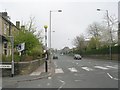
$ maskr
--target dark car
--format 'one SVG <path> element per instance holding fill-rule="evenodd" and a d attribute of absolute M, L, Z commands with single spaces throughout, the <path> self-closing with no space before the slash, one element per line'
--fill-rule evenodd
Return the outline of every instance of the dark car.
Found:
<path fill-rule="evenodd" d="M 79 60 L 83 59 L 82 58 L 81 55 L 77 54 L 75 54 L 74 57 L 74 59 Z"/>
<path fill-rule="evenodd" d="M 55 53 L 53 56 L 53 59 L 58 59 L 58 57 Z"/>

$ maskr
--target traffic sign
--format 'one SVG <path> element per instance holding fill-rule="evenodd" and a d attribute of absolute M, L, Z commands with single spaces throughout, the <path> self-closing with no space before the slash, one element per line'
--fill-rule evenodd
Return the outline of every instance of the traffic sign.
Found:
<path fill-rule="evenodd" d="M 25 43 L 20 43 L 22 44 L 18 44 L 17 47 L 18 52 L 20 52 L 24 50 L 25 50 Z"/>
<path fill-rule="evenodd" d="M 0 65 L 0 68 L 12 68 L 12 65 Z"/>

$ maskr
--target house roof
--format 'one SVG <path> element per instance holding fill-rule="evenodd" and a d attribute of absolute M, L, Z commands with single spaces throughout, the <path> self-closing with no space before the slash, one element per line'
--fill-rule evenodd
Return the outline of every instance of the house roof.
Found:
<path fill-rule="evenodd" d="M 4 16 L 3 17 L 2 12 L 0 12 L 0 15 L 2 18 L 3 19 L 7 22 L 9 23 L 16 28 L 19 30 L 21 30 L 17 27 L 15 26 L 17 25 L 15 25 L 9 20 L 9 16 Z"/>

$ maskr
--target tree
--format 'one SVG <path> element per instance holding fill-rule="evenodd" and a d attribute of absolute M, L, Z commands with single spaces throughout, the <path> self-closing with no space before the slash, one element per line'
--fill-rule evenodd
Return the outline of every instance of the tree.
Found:
<path fill-rule="evenodd" d="M 39 30 L 38 31 L 35 23 L 36 21 L 35 22 L 35 17 L 32 17 L 32 15 L 29 19 L 29 20 L 25 26 L 26 27 L 26 31 L 27 31 L 32 33 L 36 36 L 37 40 L 38 38 L 41 43 L 43 39 L 43 34 L 42 36 L 43 32 L 43 29 Z"/>
<path fill-rule="evenodd" d="M 78 51 L 79 50 L 81 54 L 85 49 L 85 40 L 84 35 L 79 35 L 81 36 L 76 36 L 74 40 L 73 39 L 73 43 L 76 47 Z"/>
<path fill-rule="evenodd" d="M 87 29 L 88 33 L 90 36 L 91 37 L 97 38 L 101 38 L 102 31 L 104 30 L 103 26 L 99 23 L 95 22 L 91 24 L 90 24 Z"/>
<path fill-rule="evenodd" d="M 87 29 L 88 33 L 91 38 L 89 44 L 89 48 L 93 48 L 97 49 L 101 47 L 102 46 L 100 46 L 102 42 L 103 44 L 103 42 L 105 39 L 106 38 L 102 36 L 106 33 L 104 33 L 106 30 L 104 26 L 99 23 L 95 22 L 91 24 L 90 24 Z M 92 47 L 92 45 L 93 45 L 93 46 Z"/>
<path fill-rule="evenodd" d="M 92 37 L 89 42 L 88 44 L 88 48 L 89 50 L 94 49 L 99 49 L 100 47 L 100 45 L 99 38 Z"/>
<path fill-rule="evenodd" d="M 117 35 L 116 31 L 118 31 L 118 20 L 115 15 L 107 15 L 107 13 L 105 13 L 104 17 L 104 21 L 106 29 L 106 30 L 107 35 L 109 35 L 109 40 L 108 41 L 109 43 L 113 43 L 117 42 Z"/>
<path fill-rule="evenodd" d="M 41 48 L 42 50 L 42 45 L 39 41 L 35 36 L 36 35 L 34 35 L 30 32 L 23 33 L 25 32 L 21 31 L 20 30 L 19 34 L 16 34 L 15 37 L 15 46 L 16 46 L 21 43 L 25 42 L 25 50 L 26 54 L 30 55 L 31 54 L 33 49 L 38 48 L 36 49 L 40 50 L 41 54 L 42 53 Z"/>
<path fill-rule="evenodd" d="M 35 17 L 30 17 L 30 19 L 26 25 L 24 26 L 26 26 L 26 30 L 32 33 L 35 33 L 37 28 L 35 25 Z"/>

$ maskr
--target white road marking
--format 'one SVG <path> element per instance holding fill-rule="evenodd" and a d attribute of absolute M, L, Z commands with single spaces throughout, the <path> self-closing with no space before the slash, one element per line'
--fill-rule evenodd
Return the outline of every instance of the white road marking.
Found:
<path fill-rule="evenodd" d="M 107 66 L 105 67 L 116 69 L 118 69 L 118 67 L 114 66 Z"/>
<path fill-rule="evenodd" d="M 74 80 L 77 82 L 78 81 L 82 81 L 80 80 Z"/>
<path fill-rule="evenodd" d="M 107 74 L 111 79 L 118 80 L 118 78 L 116 78 L 112 77 L 108 72 Z"/>
<path fill-rule="evenodd" d="M 48 77 L 48 79 L 52 79 L 52 77 Z"/>
<path fill-rule="evenodd" d="M 113 78 L 108 72 L 107 74 L 112 80 Z"/>
<path fill-rule="evenodd" d="M 81 68 L 87 71 L 93 71 L 93 69 L 87 67 L 83 67 Z"/>
<path fill-rule="evenodd" d="M 59 69 L 55 69 L 55 73 L 64 73 L 62 69 L 60 67 Z"/>
<path fill-rule="evenodd" d="M 29 75 L 31 76 L 37 76 L 41 74 L 41 72 L 34 72 Z"/>
<path fill-rule="evenodd" d="M 59 80 L 62 84 L 58 89 L 59 90 L 63 87 L 64 84 L 65 86 L 65 81 Z"/>
<path fill-rule="evenodd" d="M 72 72 L 79 72 L 74 68 L 67 68 Z"/>
<path fill-rule="evenodd" d="M 103 69 L 105 70 L 110 69 L 105 67 L 99 66 L 93 66 L 96 68 Z"/>

